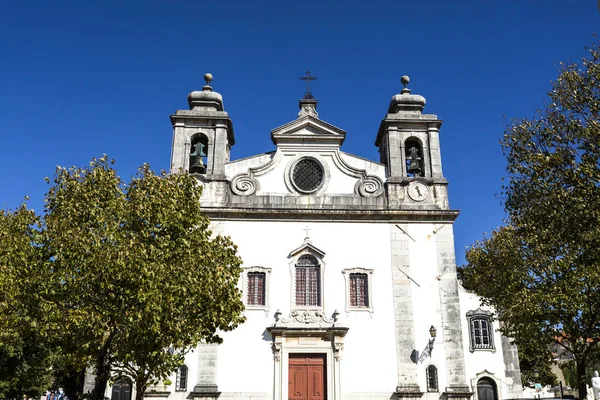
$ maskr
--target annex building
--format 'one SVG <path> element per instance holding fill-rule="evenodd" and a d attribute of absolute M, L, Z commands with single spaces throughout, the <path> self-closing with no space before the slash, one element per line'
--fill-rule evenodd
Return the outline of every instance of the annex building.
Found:
<path fill-rule="evenodd" d="M 245 268 L 241 278 L 247 321 L 233 332 L 223 334 L 223 345 L 199 345 L 172 377 L 172 384 L 147 393 L 145 397 L 166 399 L 339 400 L 412 399 L 503 400 L 520 397 L 522 392 L 517 350 L 498 331 L 490 310 L 480 308 L 479 298 L 461 288 L 456 276 L 453 224 L 460 212 L 449 207 L 448 182 L 443 176 L 439 137 L 442 122 L 436 115 L 423 113 L 426 98 L 410 93 L 408 77 L 402 77 L 403 89 L 393 96 L 371 141 L 379 148 L 380 160 L 368 160 L 342 151 L 346 131 L 320 118 L 316 102 L 309 90 L 300 101 L 298 117 L 270 132 L 276 150 L 239 160 L 230 160 L 230 152 L 235 143 L 234 123 L 224 108 L 222 96 L 210 86 L 212 75 L 206 74 L 206 86 L 188 95 L 189 108 L 171 115 L 173 130 L 171 173 L 184 169 L 195 175 L 204 189 L 201 203 L 215 233 L 230 236 L 237 246 Z M 132 394 L 126 382 L 118 382 L 105 394 L 114 400 L 125 400 Z"/>

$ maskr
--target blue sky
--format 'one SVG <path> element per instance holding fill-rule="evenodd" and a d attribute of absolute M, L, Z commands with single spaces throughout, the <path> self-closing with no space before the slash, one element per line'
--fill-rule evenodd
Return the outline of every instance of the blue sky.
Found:
<path fill-rule="evenodd" d="M 579 61 L 600 27 L 600 13 L 596 0 L 546 1 L 352 1 L 57 1 L 2 0 L 0 9 L 0 205 L 14 209 L 28 194 L 30 206 L 41 212 L 47 187 L 43 177 L 52 175 L 56 166 L 84 165 L 93 157 L 105 153 L 116 160 L 120 175 L 129 178 L 144 161 L 157 169 L 168 169 L 172 130 L 169 117 L 176 109 L 187 109 L 186 94 L 201 88 L 205 71 L 214 74 L 213 89 L 222 94 L 235 128 L 236 144 L 231 151 L 233 159 L 273 150 L 269 131 L 295 118 L 305 86 L 298 78 L 309 68 L 319 79 L 312 87 L 322 119 L 347 131 L 344 151 L 378 161 L 375 135 L 392 96 L 401 90 L 400 77 L 405 74 L 411 77 L 410 89 L 428 99 L 425 112 L 436 114 L 444 121 L 440 135 L 444 174 L 449 181 L 450 205 L 462 212 L 455 225 L 457 263 L 463 263 L 465 247 L 502 223 L 504 214 L 499 194 L 506 163 L 498 143 L 509 120 L 518 117 L 529 117 L 543 105 L 552 80 L 557 77 L 559 61 Z"/>

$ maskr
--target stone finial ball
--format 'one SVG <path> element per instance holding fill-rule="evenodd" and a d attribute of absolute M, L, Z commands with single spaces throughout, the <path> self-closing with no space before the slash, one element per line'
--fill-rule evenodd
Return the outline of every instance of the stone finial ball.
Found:
<path fill-rule="evenodd" d="M 401 82 L 405 87 L 410 81 L 410 80 L 409 76 L 405 75 L 401 77 Z"/>
<path fill-rule="evenodd" d="M 207 85 L 211 84 L 210 83 L 213 79 L 213 75 L 209 73 L 207 73 L 204 75 L 204 79 Z"/>

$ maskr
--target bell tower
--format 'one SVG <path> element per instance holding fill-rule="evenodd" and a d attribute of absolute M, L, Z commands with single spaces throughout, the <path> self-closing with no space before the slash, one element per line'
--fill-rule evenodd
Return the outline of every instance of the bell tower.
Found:
<path fill-rule="evenodd" d="M 216 181 L 226 182 L 225 171 L 225 164 L 229 161 L 230 149 L 235 143 L 233 128 L 230 117 L 224 110 L 222 95 L 213 91 L 210 85 L 213 76 L 208 72 L 204 77 L 206 85 L 202 87 L 202 91 L 193 91 L 188 96 L 189 110 L 177 110 L 175 114 L 170 116 L 173 128 L 173 139 L 170 172 L 175 173 L 181 170 L 187 171 L 205 182 Z"/>
<path fill-rule="evenodd" d="M 407 86 L 410 81 L 408 76 L 402 76 L 401 81 L 404 87 L 399 94 L 392 97 L 386 117 L 381 122 L 375 144 L 379 148 L 380 160 L 386 167 L 386 190 L 390 207 L 411 208 L 411 207 L 445 209 L 449 209 L 447 194 L 447 182 L 442 173 L 439 139 L 439 132 L 442 122 L 436 115 L 422 113 L 426 103 L 424 96 L 412 94 Z"/>

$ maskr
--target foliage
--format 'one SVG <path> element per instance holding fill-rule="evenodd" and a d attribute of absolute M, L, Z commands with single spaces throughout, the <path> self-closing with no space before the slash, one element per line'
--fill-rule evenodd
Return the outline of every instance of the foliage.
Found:
<path fill-rule="evenodd" d="M 554 386 L 558 384 L 558 379 L 551 369 L 553 364 L 552 358 L 548 348 L 542 348 L 539 346 L 532 347 L 530 346 L 524 345 L 519 347 L 519 359 L 522 381 L 525 384 L 530 383 L 528 384 L 541 383 L 543 386 L 550 385 Z"/>
<path fill-rule="evenodd" d="M 44 339 L 52 330 L 46 318 L 51 312 L 48 302 L 37 300 L 37 291 L 44 274 L 38 273 L 44 250 L 31 244 L 38 240 L 39 218 L 32 211 L 23 206 L 13 212 L 0 210 L 0 386 L 0 397 L 39 396 L 49 387 L 53 379 L 51 369 L 54 354 L 48 340 Z"/>
<path fill-rule="evenodd" d="M 508 180 L 504 190 L 508 224 L 472 246 L 467 253 L 467 263 L 461 273 L 467 284 L 483 297 L 484 302 L 495 307 L 503 324 L 502 331 L 522 345 L 549 346 L 553 343 L 564 348 L 573 355 L 577 368 L 579 397 L 585 397 L 584 375 L 586 362 L 597 351 L 600 338 L 600 53 L 597 44 L 589 49 L 590 57 L 581 63 L 564 66 L 549 95 L 550 103 L 535 118 L 518 120 L 508 128 L 501 142 L 508 162 Z"/>
<path fill-rule="evenodd" d="M 241 269 L 235 246 L 228 238 L 211 235 L 208 219 L 199 212 L 201 189 L 194 178 L 186 174 L 157 175 L 145 164 L 128 184 L 120 179 L 105 155 L 85 168 L 58 168 L 46 197 L 45 213 L 39 218 L 22 206 L 21 212 L 31 219 L 20 225 L 22 231 L 2 254 L 11 259 L 6 263 L 16 277 L 26 275 L 28 279 L 13 279 L 16 293 L 31 285 L 32 304 L 45 306 L 43 317 L 50 327 L 60 327 L 62 334 L 57 336 L 52 329 L 39 332 L 46 339 L 60 344 L 61 354 L 76 372 L 89 365 L 95 368 L 96 380 L 91 399 L 103 399 L 107 382 L 114 374 L 128 374 L 135 382 L 140 398 L 149 384 L 165 378 L 176 368 L 183 355 L 201 341 L 220 342 L 217 331 L 229 331 L 243 321 L 241 296 L 237 284 Z M 28 312 L 14 317 L 18 324 L 24 319 L 38 321 L 39 316 Z"/>

